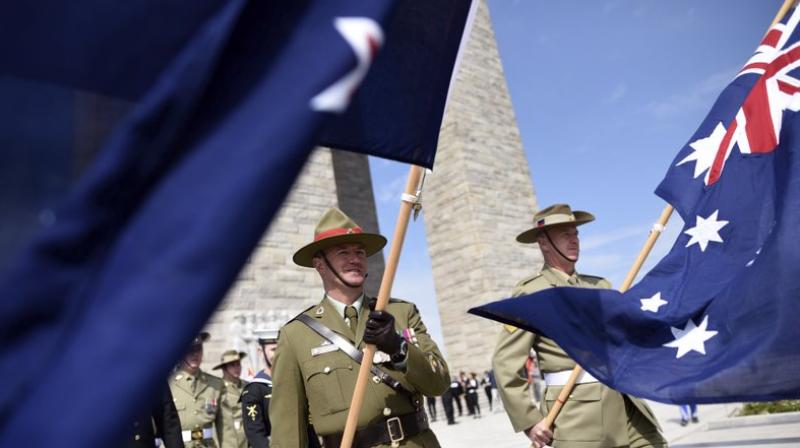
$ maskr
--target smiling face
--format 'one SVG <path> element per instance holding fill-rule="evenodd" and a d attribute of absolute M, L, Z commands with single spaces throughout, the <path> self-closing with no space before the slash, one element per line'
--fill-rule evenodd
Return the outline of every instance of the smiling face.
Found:
<path fill-rule="evenodd" d="M 362 288 L 367 275 L 367 255 L 363 244 L 357 243 L 350 243 L 333 246 L 322 251 L 323 253 L 313 259 L 314 268 L 318 271 L 327 290 L 334 286 L 341 288 Z"/>

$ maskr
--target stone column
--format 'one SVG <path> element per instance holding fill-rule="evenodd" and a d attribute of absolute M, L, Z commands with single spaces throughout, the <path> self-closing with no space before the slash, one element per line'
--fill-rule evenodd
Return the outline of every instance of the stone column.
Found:
<path fill-rule="evenodd" d="M 446 111 L 433 173 L 427 178 L 423 202 L 426 232 L 442 326 L 451 372 L 455 374 L 460 370 L 482 372 L 490 368 L 491 355 L 500 330 L 500 324 L 466 314 L 468 308 L 496 299 L 508 297 L 514 285 L 524 277 L 538 271 L 541 265 L 541 256 L 535 247 L 525 247 L 515 242 L 515 236 L 530 225 L 537 203 L 526 158 L 522 146 L 497 49 L 486 3 L 481 1 L 476 16 L 469 42 L 462 60 Z"/>

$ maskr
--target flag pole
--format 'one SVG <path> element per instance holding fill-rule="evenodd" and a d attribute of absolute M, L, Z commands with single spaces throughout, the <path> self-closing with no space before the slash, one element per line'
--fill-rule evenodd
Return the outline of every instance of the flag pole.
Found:
<path fill-rule="evenodd" d="M 653 227 L 648 238 L 620 288 L 620 292 L 624 292 L 629 289 L 659 236 L 665 227 L 674 209 L 669 203 L 662 212 L 658 222 Z M 566 383 L 560 392 L 558 397 L 545 419 L 546 428 L 551 429 L 555 420 L 572 392 L 579 376 L 583 373 L 582 367 L 576 365 Z M 770 28 L 782 19 L 785 15 L 798 0 L 785 0 L 771 23 Z M 531 446 L 538 448 L 536 442 Z"/>
<path fill-rule="evenodd" d="M 374 310 L 383 310 L 387 305 L 391 291 L 411 212 L 418 203 L 419 190 L 423 169 L 418 166 L 412 166 L 410 170 L 404 193 L 401 200 L 400 211 L 398 216 L 386 266 L 382 279 L 376 304 Z M 365 348 L 348 414 L 340 448 L 350 448 L 353 442 L 359 414 L 362 406 L 368 378 L 373 362 L 373 357 L 376 351 L 376 347 L 370 343 Z"/>

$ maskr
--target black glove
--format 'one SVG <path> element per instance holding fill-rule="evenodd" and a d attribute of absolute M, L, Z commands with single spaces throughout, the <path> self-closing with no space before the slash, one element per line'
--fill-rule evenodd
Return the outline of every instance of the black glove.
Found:
<path fill-rule="evenodd" d="M 380 350 L 388 354 L 394 358 L 401 353 L 402 346 L 405 341 L 395 330 L 394 325 L 395 320 L 391 313 L 384 311 L 373 311 L 369 314 L 363 339 L 366 343 L 375 345 Z"/>

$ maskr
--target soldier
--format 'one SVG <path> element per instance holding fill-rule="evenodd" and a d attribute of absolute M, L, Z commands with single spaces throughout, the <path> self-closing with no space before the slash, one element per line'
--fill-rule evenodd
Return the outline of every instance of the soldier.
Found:
<path fill-rule="evenodd" d="M 554 448 L 583 447 L 628 447 L 667 446 L 657 421 L 651 410 L 642 400 L 622 394 L 603 385 L 585 371 L 555 422 L 553 432 L 546 428 L 543 418 L 553 404 L 576 364 L 552 339 L 506 325 L 502 331 L 493 358 L 493 367 L 501 398 L 515 431 L 524 431 L 537 447 L 546 446 L 552 439 Z M 556 286 L 571 286 L 589 288 L 611 288 L 610 283 L 603 278 L 579 274 L 574 269 L 579 256 L 578 226 L 594 220 L 594 216 L 586 212 L 574 211 L 566 204 L 556 204 L 534 214 L 534 227 L 516 237 L 520 243 L 538 243 L 545 262 L 541 272 L 518 283 L 513 293 L 514 297 Z M 526 381 L 518 372 L 523 369 L 531 347 L 537 352 L 540 370 L 544 373 L 546 388 L 540 410 L 533 406 Z"/>
<path fill-rule="evenodd" d="M 365 232 L 339 209 L 329 209 L 316 226 L 314 241 L 296 252 L 292 260 L 300 266 L 314 268 L 321 277 L 325 293 L 320 303 L 309 308 L 289 322 L 281 331 L 275 358 L 274 380 L 276 385 L 270 405 L 270 419 L 272 423 L 272 448 L 297 447 L 306 444 L 306 426 L 309 419 L 322 438 L 325 447 L 339 447 L 359 369 L 361 350 L 368 342 L 378 348 L 357 425 L 353 447 L 395 446 L 418 447 L 439 447 L 438 441 L 429 427 L 422 401 L 422 395 L 441 395 L 447 387 L 449 375 L 445 361 L 427 331 L 415 306 L 411 303 L 392 299 L 384 311 L 370 311 L 370 298 L 365 296 L 363 288 L 367 272 L 367 257 L 381 250 L 387 240 L 382 236 Z"/>
<path fill-rule="evenodd" d="M 229 349 L 222 354 L 220 362 L 213 370 L 222 369 L 225 393 L 220 404 L 223 417 L 223 437 L 224 443 L 221 448 L 247 448 L 247 440 L 242 423 L 242 408 L 240 404 L 240 397 L 246 382 L 240 379 L 242 367 L 241 361 L 247 353 Z"/>
<path fill-rule="evenodd" d="M 186 448 L 215 448 L 222 445 L 223 439 L 223 417 L 219 405 L 225 392 L 225 387 L 222 379 L 203 372 L 200 368 L 203 356 L 203 344 L 210 336 L 208 332 L 203 332 L 194 339 L 188 353 L 184 356 L 175 372 L 169 379 L 169 384 L 179 416 L 182 428 L 182 437 Z"/>

